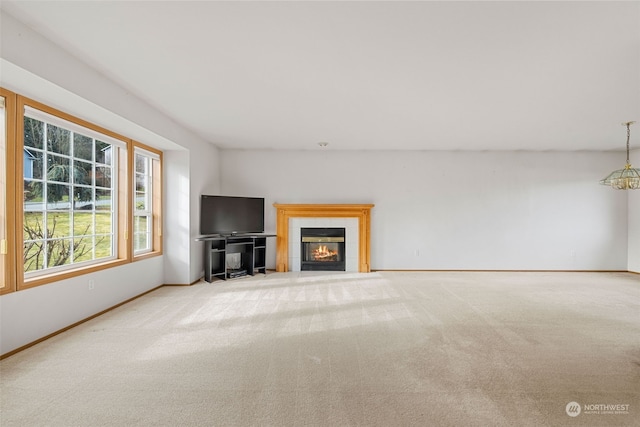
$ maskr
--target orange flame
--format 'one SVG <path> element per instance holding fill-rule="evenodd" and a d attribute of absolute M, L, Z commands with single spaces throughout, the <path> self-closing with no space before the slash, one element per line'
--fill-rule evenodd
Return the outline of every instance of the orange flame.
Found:
<path fill-rule="evenodd" d="M 320 245 L 319 247 L 314 250 L 313 255 L 314 259 L 317 260 L 325 260 L 328 258 L 332 258 L 337 256 L 338 252 L 336 251 L 332 251 L 325 245 Z"/>

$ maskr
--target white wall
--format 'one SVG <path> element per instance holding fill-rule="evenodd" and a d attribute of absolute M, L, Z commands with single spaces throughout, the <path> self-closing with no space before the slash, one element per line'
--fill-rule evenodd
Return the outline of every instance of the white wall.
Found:
<path fill-rule="evenodd" d="M 164 284 L 186 284 L 190 282 L 189 274 L 190 254 L 190 238 L 189 228 L 191 224 L 189 197 L 189 152 L 185 150 L 164 151 L 163 162 L 164 187 L 163 220 L 163 251 L 165 256 L 164 271 Z"/>
<path fill-rule="evenodd" d="M 203 243 L 195 240 L 199 235 L 199 194 L 219 194 L 220 188 L 218 149 L 210 144 L 201 144 L 199 148 L 186 151 L 166 151 L 164 157 L 165 171 L 165 196 L 168 200 L 164 207 L 164 251 L 166 256 L 165 265 L 165 284 L 190 284 L 200 279 L 204 275 L 203 260 Z"/>
<path fill-rule="evenodd" d="M 273 203 L 372 203 L 372 269 L 444 269 L 627 270 L 627 195 L 597 184 L 600 179 L 619 165 L 619 153 L 573 152 L 456 152 L 395 151 L 373 152 L 331 151 L 292 151 L 282 152 L 221 150 L 222 188 L 225 194 L 251 194 L 267 197 L 266 227 L 275 230 L 275 208 L 269 209 Z M 275 265 L 275 255 L 272 249 L 268 261 L 271 268 Z"/>
<path fill-rule="evenodd" d="M 628 270 L 635 272 L 640 273 L 640 190 L 636 190 L 634 191 L 628 191 L 628 216 L 629 220 L 628 231 Z M 631 162 L 636 168 L 640 167 L 640 149 L 635 149 L 630 154 L 630 158 Z"/>

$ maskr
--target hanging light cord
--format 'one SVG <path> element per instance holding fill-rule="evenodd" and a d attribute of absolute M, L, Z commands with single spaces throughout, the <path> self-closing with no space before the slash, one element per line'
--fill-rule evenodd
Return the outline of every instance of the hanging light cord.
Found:
<path fill-rule="evenodd" d="M 630 165 L 630 125 L 636 122 L 634 121 L 630 121 L 632 122 L 623 123 L 627 128 L 627 142 L 626 146 L 627 150 L 626 155 L 627 153 L 627 162 L 626 160 L 627 165 Z"/>

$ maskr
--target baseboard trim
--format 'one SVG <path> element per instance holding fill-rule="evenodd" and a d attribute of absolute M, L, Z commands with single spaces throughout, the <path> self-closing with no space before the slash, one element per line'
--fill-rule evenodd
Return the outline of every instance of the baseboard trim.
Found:
<path fill-rule="evenodd" d="M 113 306 L 74 323 L 61 329 L 51 333 L 32 342 L 19 347 L 4 354 L 0 355 L 0 360 L 4 359 L 20 352 L 26 349 L 36 345 L 86 322 L 102 315 L 112 310 L 128 303 L 160 288 L 165 285 L 161 285 L 119 303 Z"/>
<path fill-rule="evenodd" d="M 191 286 L 202 281 L 204 278 L 204 274 L 194 281 L 190 283 L 166 283 L 162 286 Z"/>

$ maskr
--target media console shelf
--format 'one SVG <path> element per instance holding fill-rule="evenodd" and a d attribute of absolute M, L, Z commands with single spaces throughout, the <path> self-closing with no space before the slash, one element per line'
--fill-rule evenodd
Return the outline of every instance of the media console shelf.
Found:
<path fill-rule="evenodd" d="M 205 242 L 204 257 L 204 280 L 210 283 L 215 279 L 227 280 L 247 276 L 252 276 L 259 273 L 266 274 L 266 239 L 277 235 L 265 234 L 246 234 L 229 236 L 200 236 L 196 240 Z"/>

